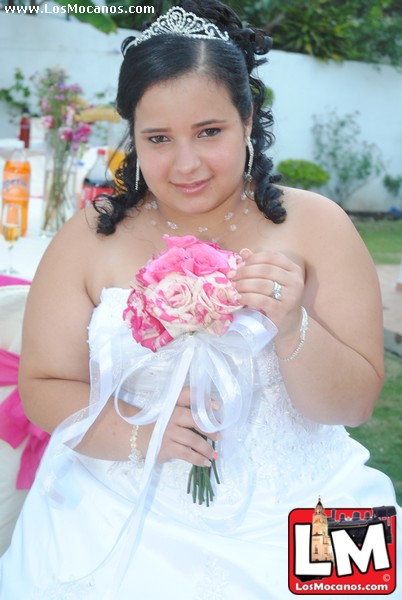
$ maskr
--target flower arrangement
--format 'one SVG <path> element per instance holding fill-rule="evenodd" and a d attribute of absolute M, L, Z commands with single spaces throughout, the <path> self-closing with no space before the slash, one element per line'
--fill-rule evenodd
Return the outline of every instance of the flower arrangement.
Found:
<path fill-rule="evenodd" d="M 64 69 L 58 67 L 46 68 L 44 75 L 35 74 L 31 78 L 37 96 L 40 112 L 43 117 L 43 124 L 48 129 L 58 129 L 60 137 L 63 141 L 69 143 L 74 151 L 79 149 L 80 144 L 87 142 L 92 128 L 86 123 L 81 123 L 76 121 L 75 117 L 88 104 L 82 99 L 83 92 L 82 88 L 77 84 L 67 84 L 68 76 Z"/>
<path fill-rule="evenodd" d="M 233 318 L 233 312 L 240 307 L 239 294 L 228 277 L 229 273 L 235 271 L 242 258 L 235 253 L 223 250 L 215 244 L 201 241 L 194 236 L 172 237 L 165 235 L 164 239 L 168 247 L 162 254 L 148 262 L 138 273 L 123 314 L 124 319 L 131 329 L 134 339 L 146 347 L 156 351 L 181 334 L 202 330 L 215 335 L 222 335 L 228 328 Z"/>
<path fill-rule="evenodd" d="M 53 233 L 59 229 L 66 219 L 69 207 L 68 203 L 72 194 L 70 177 L 73 165 L 77 161 L 87 142 L 91 131 L 90 125 L 77 121 L 76 115 L 88 104 L 82 99 L 83 89 L 77 84 L 67 84 L 68 76 L 65 70 L 58 67 L 46 68 L 43 76 L 37 73 L 30 78 L 32 82 L 42 117 L 43 124 L 47 131 L 48 164 L 46 173 L 45 190 L 45 204 L 43 222 L 43 230 Z"/>
<path fill-rule="evenodd" d="M 199 331 L 205 331 L 215 335 L 222 335 L 229 327 L 233 319 L 233 313 L 240 308 L 239 295 L 228 275 L 235 270 L 242 260 L 238 254 L 219 248 L 216 244 L 200 241 L 195 236 L 172 237 L 165 235 L 164 239 L 168 248 L 141 268 L 137 274 L 123 314 L 123 319 L 130 329 L 133 337 L 137 342 L 155 352 L 179 336 L 185 334 L 193 334 Z M 214 459 L 210 467 L 193 466 L 190 472 L 187 490 L 188 494 L 193 487 L 193 499 L 201 504 L 205 501 L 208 506 L 214 495 L 210 479 L 212 470 L 218 483 L 220 483 Z"/>

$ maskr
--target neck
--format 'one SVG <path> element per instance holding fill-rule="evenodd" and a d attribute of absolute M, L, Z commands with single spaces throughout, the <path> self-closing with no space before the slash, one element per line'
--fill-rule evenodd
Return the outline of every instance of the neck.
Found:
<path fill-rule="evenodd" d="M 151 224 L 159 229 L 164 233 L 178 236 L 191 234 L 202 240 L 216 242 L 230 234 L 236 232 L 240 222 L 248 215 L 253 195 L 251 191 L 247 195 L 244 191 L 240 197 L 230 204 L 226 204 L 206 213 L 193 215 L 189 214 L 184 215 L 180 212 L 167 209 L 162 204 L 162 207 L 153 196 L 144 204 L 145 208 L 149 211 Z"/>

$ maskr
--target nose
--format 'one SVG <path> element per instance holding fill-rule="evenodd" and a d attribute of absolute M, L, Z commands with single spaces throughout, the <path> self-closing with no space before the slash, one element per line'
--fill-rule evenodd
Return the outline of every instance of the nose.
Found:
<path fill-rule="evenodd" d="M 178 175 L 182 175 L 185 176 L 193 173 L 201 166 L 201 159 L 195 144 L 187 142 L 181 142 L 176 144 L 174 160 L 174 168 Z"/>

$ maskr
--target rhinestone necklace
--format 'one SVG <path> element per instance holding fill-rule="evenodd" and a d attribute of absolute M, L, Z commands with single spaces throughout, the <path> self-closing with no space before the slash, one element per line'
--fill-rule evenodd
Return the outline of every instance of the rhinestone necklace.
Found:
<path fill-rule="evenodd" d="M 145 202 L 144 207 L 150 214 L 150 221 L 152 226 L 156 227 L 163 222 L 168 226 L 170 230 L 180 233 L 181 227 L 173 221 L 163 218 L 156 198 Z M 237 232 L 238 225 L 233 220 L 239 209 L 236 209 L 225 214 L 222 222 L 211 230 L 215 230 L 223 225 L 227 225 L 227 232 Z M 250 208 L 250 199 L 253 199 L 254 193 L 251 191 L 247 193 L 243 191 L 239 208 L 241 208 L 241 215 L 246 216 L 249 214 Z M 211 227 L 201 225 L 197 227 L 197 233 L 210 235 Z M 214 243 L 218 242 L 220 238 L 224 236 L 226 232 L 220 232 L 220 236 L 214 236 L 210 237 L 210 241 Z"/>

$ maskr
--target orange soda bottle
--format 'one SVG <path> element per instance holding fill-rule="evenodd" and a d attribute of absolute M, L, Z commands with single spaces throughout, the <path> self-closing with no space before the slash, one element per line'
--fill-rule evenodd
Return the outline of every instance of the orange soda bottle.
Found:
<path fill-rule="evenodd" d="M 21 235 L 24 236 L 26 234 L 28 218 L 29 187 L 30 183 L 31 169 L 30 164 L 23 149 L 17 149 L 12 154 L 10 158 L 6 161 L 3 174 L 2 195 L 2 207 L 9 203 L 21 205 L 22 221 Z"/>

